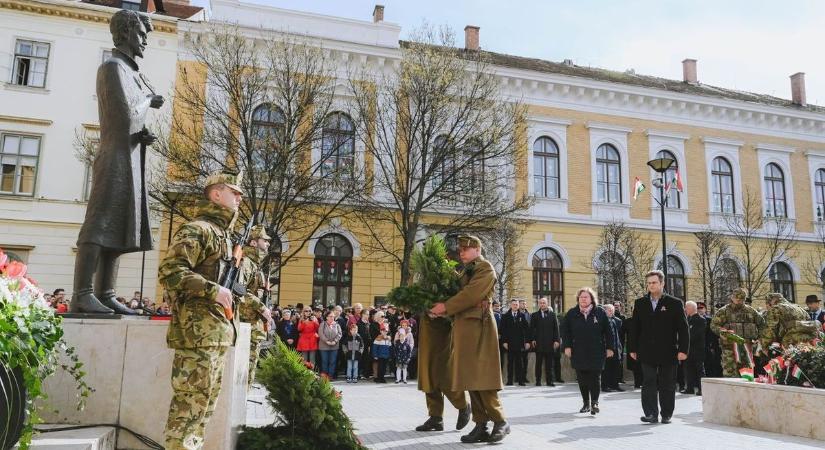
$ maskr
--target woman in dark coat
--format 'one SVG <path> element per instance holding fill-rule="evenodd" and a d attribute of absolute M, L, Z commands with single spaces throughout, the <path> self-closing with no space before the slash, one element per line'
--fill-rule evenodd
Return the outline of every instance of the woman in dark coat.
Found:
<path fill-rule="evenodd" d="M 297 326 L 292 319 L 292 312 L 286 308 L 283 313 L 281 320 L 277 321 L 276 330 L 277 334 L 281 340 L 285 343 L 288 348 L 295 349 L 297 344 L 298 334 Z"/>
<path fill-rule="evenodd" d="M 566 314 L 562 329 L 562 341 L 565 354 L 571 359 L 572 367 L 576 370 L 578 382 L 583 401 L 580 413 L 590 412 L 594 415 L 599 412 L 600 375 L 604 368 L 606 357 L 612 357 L 615 346 L 606 313 L 597 304 L 597 296 L 593 289 L 586 287 L 577 292 L 577 306 L 569 310 Z"/>

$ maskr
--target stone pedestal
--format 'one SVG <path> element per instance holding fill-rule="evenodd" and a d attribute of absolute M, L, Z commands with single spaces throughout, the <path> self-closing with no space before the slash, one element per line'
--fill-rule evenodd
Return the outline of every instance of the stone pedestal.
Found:
<path fill-rule="evenodd" d="M 87 374 L 86 381 L 95 391 L 88 400 L 85 411 L 76 411 L 76 392 L 74 381 L 61 369 L 44 383 L 44 388 L 49 398 L 44 403 L 41 414 L 46 423 L 67 424 L 119 424 L 163 444 L 163 432 L 172 395 L 171 382 L 171 365 L 174 352 L 167 348 L 165 338 L 169 321 L 114 320 L 98 319 L 66 319 L 63 323 L 66 342 L 75 348 Z M 245 419 L 250 329 L 249 324 L 241 324 L 238 330 L 237 345 L 228 351 L 221 392 L 216 409 L 206 430 L 205 448 L 219 450 L 234 448 L 240 426 L 244 424 Z M 127 432 L 118 432 L 117 449 L 142 449 L 147 448 Z"/>
<path fill-rule="evenodd" d="M 822 425 L 822 409 L 825 404 L 825 390 L 779 385 L 767 385 L 734 378 L 702 378 L 703 419 L 706 422 L 810 438 L 825 441 L 825 429 Z"/>

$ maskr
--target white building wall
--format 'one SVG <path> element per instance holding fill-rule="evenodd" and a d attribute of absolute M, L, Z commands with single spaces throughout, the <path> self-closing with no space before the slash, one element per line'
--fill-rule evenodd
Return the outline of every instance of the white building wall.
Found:
<path fill-rule="evenodd" d="M 74 143 L 76 134 L 85 124 L 95 126 L 99 123 L 95 89 L 97 67 L 102 63 L 103 51 L 112 47 L 108 23 L 55 15 L 46 15 L 42 11 L 24 12 L 4 6 L 0 8 L 0 133 L 26 133 L 41 136 L 34 196 L 16 196 L 0 194 L 0 247 L 23 254 L 28 262 L 29 273 L 47 291 L 62 287 L 71 292 L 77 236 L 85 214 L 86 204 L 83 200 L 86 169 L 75 155 Z M 146 57 L 137 62 L 159 94 L 166 96 L 167 102 L 161 110 L 150 112 L 150 122 L 164 114 L 169 114 L 177 60 L 177 34 L 157 30 L 150 34 Z M 19 38 L 48 42 L 50 47 L 45 88 L 15 86 L 11 83 L 14 57 L 15 41 Z M 118 282 L 118 294 L 130 297 L 140 286 L 141 252 L 122 256 Z M 112 14 L 118 10 L 72 1 L 47 0 L 37 2 L 38 6 L 53 10 L 61 9 L 89 15 Z M 146 252 L 144 296 L 155 297 L 158 251 Z M 167 28 L 173 26 L 174 18 L 155 19 Z M 158 240 L 159 221 L 156 217 L 152 222 L 156 244 Z"/>

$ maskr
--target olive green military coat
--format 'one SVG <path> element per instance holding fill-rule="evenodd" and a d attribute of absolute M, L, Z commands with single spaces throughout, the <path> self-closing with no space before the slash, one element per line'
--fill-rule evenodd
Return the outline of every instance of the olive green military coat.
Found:
<path fill-rule="evenodd" d="M 421 315 L 418 324 L 418 363 L 417 367 L 418 381 L 418 389 L 427 393 L 451 391 L 450 375 L 450 356 L 452 348 L 452 323 L 445 318 L 430 318 L 426 313 Z"/>
<path fill-rule="evenodd" d="M 467 265 L 460 279 L 461 291 L 446 301 L 447 314 L 453 317 L 452 342 L 450 357 L 450 391 L 474 391 L 501 390 L 503 386 L 501 377 L 497 327 L 492 311 L 492 303 L 496 278 L 495 270 L 486 259 L 480 257 Z"/>

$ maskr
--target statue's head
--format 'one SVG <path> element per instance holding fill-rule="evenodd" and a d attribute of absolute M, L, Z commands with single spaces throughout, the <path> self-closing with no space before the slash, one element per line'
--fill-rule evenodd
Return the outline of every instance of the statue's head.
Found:
<path fill-rule="evenodd" d="M 120 10 L 112 16 L 110 24 L 110 31 L 112 35 L 114 46 L 125 53 L 133 57 L 143 57 L 143 52 L 147 44 L 147 34 L 153 30 L 151 19 L 147 16 L 131 10 Z"/>

